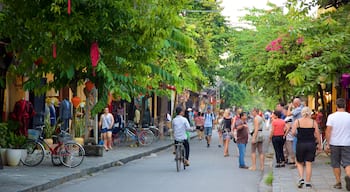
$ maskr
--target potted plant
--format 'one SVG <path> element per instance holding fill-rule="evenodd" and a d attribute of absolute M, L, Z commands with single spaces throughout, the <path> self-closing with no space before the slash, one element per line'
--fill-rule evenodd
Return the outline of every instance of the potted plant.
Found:
<path fill-rule="evenodd" d="M 76 142 L 82 145 L 84 144 L 84 140 L 83 136 L 85 131 L 85 119 L 80 117 L 76 117 L 74 127 L 75 138 L 74 138 Z"/>
<path fill-rule="evenodd" d="M 19 163 L 21 158 L 25 158 L 26 152 L 26 150 L 21 148 L 24 146 L 24 145 L 27 139 L 26 137 L 22 135 L 18 135 L 14 132 L 9 132 L 8 136 L 7 141 L 9 147 L 10 148 L 6 150 L 6 156 L 7 164 L 11 166 L 17 166 Z"/>
<path fill-rule="evenodd" d="M 56 130 L 56 125 L 51 125 L 50 118 L 46 118 L 44 121 L 44 125 L 45 125 L 43 130 L 44 134 L 44 139 L 47 144 L 51 145 L 53 144 L 53 140 L 52 137 Z"/>
<path fill-rule="evenodd" d="M 7 164 L 6 160 L 6 156 L 5 156 L 7 148 L 8 148 L 7 140 L 8 132 L 8 124 L 4 122 L 3 122 L 1 123 L 0 124 L 0 153 L 3 165 L 6 165 Z"/>

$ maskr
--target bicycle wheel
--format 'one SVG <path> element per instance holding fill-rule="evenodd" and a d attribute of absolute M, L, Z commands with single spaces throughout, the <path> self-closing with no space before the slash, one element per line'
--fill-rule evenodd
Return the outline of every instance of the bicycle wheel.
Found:
<path fill-rule="evenodd" d="M 154 136 L 155 140 L 159 140 L 160 136 L 160 132 L 158 128 L 150 128 L 150 129 L 152 132 Z"/>
<path fill-rule="evenodd" d="M 142 131 L 138 133 L 138 142 L 142 145 L 148 145 L 152 143 L 154 139 L 154 135 L 153 135 L 152 131 L 148 130 L 142 130 Z"/>
<path fill-rule="evenodd" d="M 77 143 L 65 143 L 59 150 L 58 155 L 59 153 L 60 160 L 63 165 L 67 167 L 73 168 L 78 166 L 83 162 L 85 154 L 84 148 L 79 144 Z"/>
<path fill-rule="evenodd" d="M 176 152 L 175 156 L 176 166 L 177 172 L 179 172 L 181 168 L 182 159 L 181 158 L 181 148 L 183 148 L 179 145 L 176 145 Z"/>
<path fill-rule="evenodd" d="M 23 146 L 23 147 L 21 148 L 26 149 L 27 154 L 25 158 L 20 160 L 24 165 L 32 167 L 35 166 L 39 165 L 43 160 L 45 155 L 45 151 L 43 145 L 40 143 L 36 141 L 32 140 L 28 140 Z"/>

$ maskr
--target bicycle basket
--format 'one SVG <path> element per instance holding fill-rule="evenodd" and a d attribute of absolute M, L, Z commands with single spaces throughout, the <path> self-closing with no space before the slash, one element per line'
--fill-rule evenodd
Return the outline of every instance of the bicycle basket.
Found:
<path fill-rule="evenodd" d="M 73 139 L 72 136 L 67 133 L 60 133 L 58 136 L 58 141 L 64 143 L 70 142 L 74 140 Z"/>
<path fill-rule="evenodd" d="M 35 140 L 37 140 L 39 137 L 41 133 L 41 131 L 36 129 L 28 129 L 28 139 Z"/>

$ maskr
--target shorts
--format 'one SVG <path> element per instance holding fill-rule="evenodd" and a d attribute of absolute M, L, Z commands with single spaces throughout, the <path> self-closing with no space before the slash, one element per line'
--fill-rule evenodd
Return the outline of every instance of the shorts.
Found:
<path fill-rule="evenodd" d="M 101 130 L 101 134 L 102 133 L 112 132 L 112 129 L 102 128 Z"/>
<path fill-rule="evenodd" d="M 315 159 L 316 147 L 316 143 L 312 142 L 308 142 L 306 143 L 297 143 L 296 146 L 296 160 L 299 162 L 305 162 L 305 161 L 309 162 L 313 162 Z"/>
<path fill-rule="evenodd" d="M 232 139 L 232 137 L 231 132 L 225 131 L 223 131 L 223 140 L 228 140 Z"/>
<path fill-rule="evenodd" d="M 258 153 L 261 154 L 263 153 L 263 142 L 259 142 L 255 143 L 252 143 L 251 146 L 251 153 L 255 153 L 257 149 L 258 151 Z"/>
<path fill-rule="evenodd" d="M 330 156 L 331 162 L 331 166 L 334 168 L 340 168 L 341 164 L 344 167 L 346 167 L 350 165 L 350 146 L 336 146 L 330 145 L 331 154 Z"/>
<path fill-rule="evenodd" d="M 211 136 L 212 134 L 212 127 L 204 127 L 204 132 L 205 136 Z"/>
<path fill-rule="evenodd" d="M 203 131 L 203 126 L 196 126 L 196 129 L 202 131 Z"/>

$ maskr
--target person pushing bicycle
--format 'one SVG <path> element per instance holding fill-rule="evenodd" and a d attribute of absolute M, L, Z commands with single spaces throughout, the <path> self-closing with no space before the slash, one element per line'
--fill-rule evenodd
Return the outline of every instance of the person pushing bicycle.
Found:
<path fill-rule="evenodd" d="M 190 148 L 187 136 L 186 131 L 192 131 L 192 129 L 188 121 L 184 116 L 185 111 L 180 107 L 177 107 L 175 111 L 176 112 L 176 116 L 172 121 L 172 127 L 174 132 L 175 144 L 176 144 L 182 141 L 185 149 L 185 160 L 184 164 L 187 166 L 189 166 L 189 158 Z"/>

